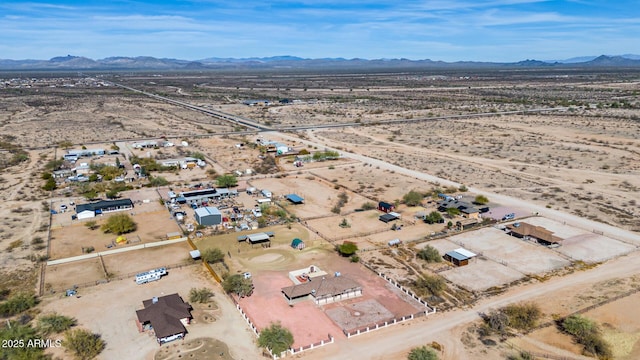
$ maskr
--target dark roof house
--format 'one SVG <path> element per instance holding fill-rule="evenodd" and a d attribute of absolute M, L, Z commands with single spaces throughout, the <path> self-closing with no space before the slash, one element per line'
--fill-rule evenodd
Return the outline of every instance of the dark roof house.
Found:
<path fill-rule="evenodd" d="M 87 210 L 92 211 L 97 213 L 114 211 L 125 210 L 130 209 L 134 207 L 133 202 L 129 199 L 120 199 L 116 200 L 104 200 L 93 203 L 81 204 L 76 205 L 76 214 Z"/>
<path fill-rule="evenodd" d="M 192 307 L 187 303 L 176 293 L 168 295 L 154 298 L 143 301 L 144 309 L 138 310 L 136 312 L 139 323 L 143 325 L 150 324 L 154 331 L 157 340 L 160 344 L 180 338 L 184 337 L 187 332 L 184 324 L 188 324 L 192 318 L 191 313 Z"/>

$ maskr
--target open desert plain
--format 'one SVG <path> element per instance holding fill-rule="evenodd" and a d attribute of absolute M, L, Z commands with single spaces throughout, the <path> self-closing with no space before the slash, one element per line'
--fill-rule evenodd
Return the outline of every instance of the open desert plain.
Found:
<path fill-rule="evenodd" d="M 6 323 L 52 340 L 65 339 L 69 331 L 83 328 L 104 341 L 98 359 L 251 359 L 277 356 L 305 359 L 406 359 L 411 348 L 431 346 L 441 359 L 640 359 L 640 251 L 640 73 L 639 69 L 565 67 L 383 71 L 226 71 L 51 73 L 0 72 L 0 308 Z M 181 336 L 159 346 L 160 329 L 143 321 L 136 311 L 164 296 L 176 293 L 192 307 Z M 282 353 L 272 354 L 257 339 L 275 323 L 294 335 Z M 71 329 L 43 333 L 42 318 L 54 313 L 75 319 Z M 25 355 L 15 348 L 5 358 L 46 355 L 60 359 L 72 356 L 66 347 L 50 346 Z M 594 336 L 587 342 L 571 332 L 570 322 L 577 319 L 586 323 Z M 162 268 L 168 272 L 157 280 L 137 285 L 141 273 Z M 111 227 L 120 216 L 135 224 L 125 229 Z M 248 282 L 248 292 L 230 282 Z"/>

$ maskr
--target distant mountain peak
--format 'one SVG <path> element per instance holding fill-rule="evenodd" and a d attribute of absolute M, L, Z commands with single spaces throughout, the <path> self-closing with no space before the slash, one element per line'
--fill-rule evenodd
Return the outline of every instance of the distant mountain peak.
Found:
<path fill-rule="evenodd" d="M 13 70 L 42 70 L 51 69 L 68 70 L 83 69 L 106 70 L 169 70 L 192 69 L 208 70 L 223 69 L 277 69 L 281 68 L 294 69 L 440 69 L 456 68 L 525 67 L 535 68 L 540 67 L 553 67 L 560 68 L 569 66 L 592 67 L 640 67 L 640 56 L 627 54 L 619 56 L 606 55 L 578 57 L 566 60 L 546 61 L 528 59 L 517 62 L 495 62 L 465 61 L 449 62 L 428 59 L 418 60 L 413 60 L 405 58 L 384 58 L 374 59 L 352 58 L 305 58 L 289 55 L 262 57 L 240 58 L 208 58 L 194 61 L 168 58 L 158 58 L 150 56 L 138 56 L 134 57 L 116 56 L 95 60 L 80 56 L 71 55 L 54 57 L 48 60 L 18 60 L 0 59 L 0 69 Z"/>

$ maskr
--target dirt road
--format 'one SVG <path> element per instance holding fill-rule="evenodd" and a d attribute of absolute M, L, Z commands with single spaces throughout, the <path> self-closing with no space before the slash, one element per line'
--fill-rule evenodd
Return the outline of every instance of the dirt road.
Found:
<path fill-rule="evenodd" d="M 410 348 L 423 345 L 435 339 L 446 342 L 453 337 L 459 338 L 460 327 L 479 319 L 479 314 L 511 303 L 528 300 L 543 296 L 552 299 L 554 294 L 570 291 L 579 292 L 584 288 L 601 281 L 618 277 L 627 277 L 640 273 L 640 255 L 637 251 L 593 269 L 544 282 L 516 288 L 500 296 L 481 301 L 470 309 L 435 314 L 408 324 L 388 328 L 347 340 L 338 341 L 332 345 L 308 353 L 304 359 L 348 359 L 352 358 L 381 359 L 402 359 Z M 469 188 L 471 192 L 488 196 L 494 201 L 503 205 L 529 209 L 532 214 L 538 214 L 585 230 L 601 233 L 605 236 L 640 246 L 640 236 L 635 233 L 551 209 L 508 196 L 493 193 L 479 189 Z M 460 184 L 428 174 L 398 166 L 360 154 L 339 150 L 343 156 L 422 180 L 438 183 L 442 186 L 460 186 Z M 276 134 L 286 139 L 300 141 L 308 145 L 326 148 L 336 145 L 314 137 L 312 132 L 308 132 L 311 139 L 316 141 L 303 140 L 286 134 Z M 458 345 L 445 354 L 445 359 L 469 359 L 478 357 L 466 355 Z"/>
<path fill-rule="evenodd" d="M 492 200 L 505 206 L 510 206 L 527 209 L 533 214 L 537 213 L 542 216 L 550 218 L 584 230 L 596 232 L 602 235 L 628 243 L 640 248 L 640 234 L 635 233 L 602 223 L 597 222 L 587 219 L 532 203 L 519 199 L 475 188 L 469 188 L 470 192 L 487 196 Z M 336 145 L 329 142 L 323 141 L 313 136 L 313 132 L 307 132 L 314 141 L 302 140 L 297 137 L 280 133 L 268 133 L 269 135 L 282 137 L 291 140 L 300 141 L 313 147 L 323 148 L 327 148 L 331 150 L 339 151 L 342 156 L 370 164 L 383 170 L 394 171 L 417 179 L 440 184 L 442 186 L 452 186 L 459 187 L 461 184 L 432 175 L 391 164 L 385 161 L 375 159 L 365 155 L 336 149 L 331 147 Z"/>

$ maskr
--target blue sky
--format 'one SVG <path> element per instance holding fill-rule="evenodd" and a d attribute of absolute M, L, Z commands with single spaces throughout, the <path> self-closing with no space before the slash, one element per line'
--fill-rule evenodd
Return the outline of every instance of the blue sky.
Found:
<path fill-rule="evenodd" d="M 22 1 L 2 0 L 0 4 L 0 59 L 44 59 L 69 54 L 97 59 L 112 56 L 150 56 L 194 60 L 212 57 L 255 57 L 291 55 L 309 58 L 335 57 L 376 59 L 389 58 L 430 59 L 434 60 L 517 61 L 525 59 L 551 60 L 586 55 L 640 53 L 640 7 L 637 0 L 580 0 L 558 1 L 528 0 L 439 0 L 412 1 L 334 0 L 263 1 L 177 0 L 171 1 L 99 0 Z"/>

